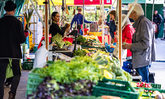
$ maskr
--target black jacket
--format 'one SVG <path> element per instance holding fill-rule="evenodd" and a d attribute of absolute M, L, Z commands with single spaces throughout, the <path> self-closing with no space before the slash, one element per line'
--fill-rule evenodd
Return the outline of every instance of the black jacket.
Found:
<path fill-rule="evenodd" d="M 22 56 L 20 44 L 25 42 L 26 38 L 24 34 L 24 32 L 22 24 L 16 17 L 12 16 L 5 16 L 0 19 L 0 59 L 13 58 L 22 58 Z"/>
<path fill-rule="evenodd" d="M 155 15 L 155 13 L 153 17 L 153 22 L 160 25 L 163 20 L 162 16 L 159 14 Z"/>
<path fill-rule="evenodd" d="M 58 33 L 62 35 L 63 36 L 65 31 L 66 30 L 62 28 L 62 29 L 58 26 L 59 25 L 53 22 L 52 23 L 50 27 L 49 32 L 51 35 L 52 33 L 52 37 L 56 35 Z"/>

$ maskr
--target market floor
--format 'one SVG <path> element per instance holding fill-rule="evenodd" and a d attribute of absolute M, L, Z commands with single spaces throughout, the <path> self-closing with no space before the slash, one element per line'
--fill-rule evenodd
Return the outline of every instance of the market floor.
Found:
<path fill-rule="evenodd" d="M 20 82 L 17 90 L 17 94 L 15 99 L 26 99 L 25 96 L 26 92 L 26 88 L 28 76 L 28 71 L 22 71 L 22 74 Z M 10 89 L 9 88 L 5 88 L 5 94 L 4 99 L 8 99 L 8 92 Z"/>

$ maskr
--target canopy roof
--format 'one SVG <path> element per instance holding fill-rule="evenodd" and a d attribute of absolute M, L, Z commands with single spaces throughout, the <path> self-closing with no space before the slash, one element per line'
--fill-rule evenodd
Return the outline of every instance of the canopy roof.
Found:
<path fill-rule="evenodd" d="M 83 5 L 83 0 L 66 0 L 66 5 Z M 84 3 L 85 5 L 100 5 L 100 0 L 84 0 Z M 53 1 L 54 5 L 62 5 L 62 0 L 52 0 Z M 105 5 L 112 4 L 112 0 L 104 0 L 104 3 Z M 38 3 L 39 5 L 45 5 L 43 3 L 45 0 L 38 0 Z M 102 0 L 101 0 L 102 1 Z M 102 3 L 102 2 L 101 3 Z"/>

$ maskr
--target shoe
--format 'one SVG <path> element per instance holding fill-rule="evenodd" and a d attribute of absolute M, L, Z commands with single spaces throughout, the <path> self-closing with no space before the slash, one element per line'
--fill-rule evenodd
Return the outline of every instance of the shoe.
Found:
<path fill-rule="evenodd" d="M 14 94 L 10 92 L 9 93 L 9 98 L 7 99 L 15 99 L 15 94 Z"/>
<path fill-rule="evenodd" d="M 5 82 L 5 87 L 11 87 L 11 83 L 9 82 Z"/>
<path fill-rule="evenodd" d="M 160 39 L 163 40 L 165 40 L 165 38 Z"/>

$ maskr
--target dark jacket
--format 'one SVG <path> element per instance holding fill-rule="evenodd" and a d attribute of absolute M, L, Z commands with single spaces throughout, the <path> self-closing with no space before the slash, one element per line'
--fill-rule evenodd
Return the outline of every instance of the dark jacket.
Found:
<path fill-rule="evenodd" d="M 0 52 L 0 59 L 17 58 L 22 58 L 22 56 L 20 44 L 25 42 L 26 38 L 24 34 L 23 26 L 22 24 L 16 17 L 12 16 L 5 16 L 0 19 L 0 47 L 1 45 Z"/>
<path fill-rule="evenodd" d="M 72 20 L 71 25 L 71 29 L 74 22 L 77 23 L 78 26 L 79 24 L 82 25 L 83 23 L 83 18 L 84 16 L 80 13 L 79 13 L 75 15 Z M 84 22 L 87 23 L 93 23 L 91 21 L 87 21 L 84 17 Z"/>
<path fill-rule="evenodd" d="M 116 31 L 116 27 L 115 22 L 114 20 L 109 21 L 111 22 L 107 22 L 105 23 L 109 26 L 110 32 L 111 37 L 114 39 L 114 32 Z"/>
<path fill-rule="evenodd" d="M 62 30 L 59 26 L 59 25 L 53 22 L 52 23 L 50 27 L 49 32 L 52 36 L 52 37 L 56 35 L 58 33 L 62 35 L 64 35 L 65 29 L 62 28 Z"/>
<path fill-rule="evenodd" d="M 163 19 L 161 15 L 159 14 L 155 15 L 155 13 L 153 17 L 153 22 L 157 24 L 158 25 L 160 25 L 162 23 Z"/>
<path fill-rule="evenodd" d="M 135 32 L 133 36 L 132 43 L 131 52 L 132 50 L 132 60 L 133 68 L 138 68 L 143 67 L 149 65 L 151 65 L 151 62 L 154 61 L 155 61 L 155 46 L 154 39 L 155 41 L 154 37 L 155 39 L 153 28 L 151 21 L 146 18 L 147 17 L 141 16 L 135 21 L 135 22 L 133 26 L 134 26 L 135 30 Z"/>

